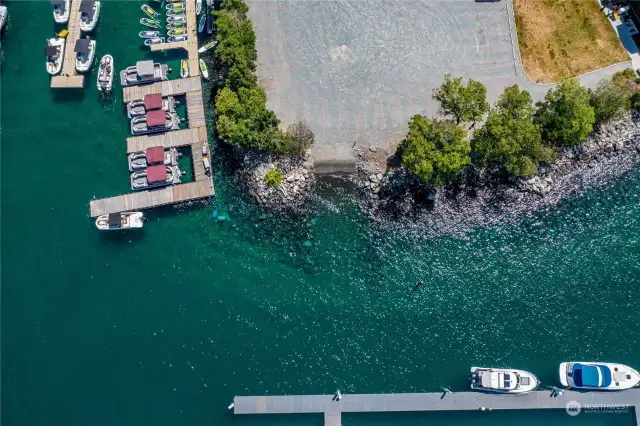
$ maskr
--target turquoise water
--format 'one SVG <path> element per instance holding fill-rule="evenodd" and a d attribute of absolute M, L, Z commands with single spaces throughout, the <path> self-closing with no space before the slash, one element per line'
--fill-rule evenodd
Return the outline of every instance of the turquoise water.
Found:
<path fill-rule="evenodd" d="M 640 171 L 623 176 L 616 184 L 587 193 L 517 224 L 476 230 L 461 237 L 428 238 L 379 228 L 363 217 L 350 199 L 322 186 L 311 213 L 300 217 L 262 216 L 247 200 L 223 160 L 216 162 L 216 198 L 213 202 L 154 210 L 142 233 L 97 233 L 88 215 L 88 200 L 129 191 L 124 142 L 128 131 L 118 86 L 112 103 L 102 104 L 95 88 L 95 73 L 89 73 L 87 89 L 79 94 L 51 92 L 41 49 L 54 30 L 48 2 L 8 2 L 10 18 L 2 49 L 3 61 L 0 88 L 2 231 L 2 420 L 5 425 L 174 425 L 178 424 L 317 425 L 323 420 L 314 416 L 235 418 L 225 412 L 233 395 L 300 393 L 433 391 L 444 385 L 456 391 L 466 388 L 466 373 L 472 364 L 512 366 L 534 371 L 546 384 L 555 384 L 557 364 L 566 359 L 597 359 L 617 361 L 640 367 L 640 314 L 636 308 L 640 287 Z M 423 424 L 462 425 L 471 419 L 481 425 L 512 423 L 556 425 L 625 425 L 630 416 L 581 415 L 576 420 L 561 412 L 519 413 L 491 412 L 344 416 L 344 425 Z M 138 44 L 139 2 L 104 2 L 97 34 L 99 56 L 112 53 L 118 70 L 145 56 Z M 426 284 L 416 292 L 412 285 L 421 279 Z M 228 219 L 213 219 L 213 212 Z"/>

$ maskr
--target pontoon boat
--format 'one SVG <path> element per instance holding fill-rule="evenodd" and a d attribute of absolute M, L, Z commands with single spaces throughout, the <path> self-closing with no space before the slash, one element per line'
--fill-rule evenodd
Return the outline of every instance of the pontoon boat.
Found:
<path fill-rule="evenodd" d="M 151 166 L 143 170 L 134 172 L 131 175 L 131 190 L 142 190 L 174 184 L 180 182 L 181 172 L 177 166 L 167 166 L 162 164 L 160 165 Z"/>
<path fill-rule="evenodd" d="M 160 110 L 147 111 L 145 116 L 134 117 L 131 121 L 131 132 L 133 136 L 162 132 L 179 129 L 179 125 L 180 119 L 176 113 L 165 111 L 160 109 Z"/>
<path fill-rule="evenodd" d="M 164 99 L 160 93 L 152 94 L 145 95 L 144 100 L 133 100 L 127 104 L 127 114 L 130 119 L 139 116 L 144 116 L 149 111 L 160 109 L 170 112 L 175 112 L 175 107 L 178 103 L 173 96 L 169 96 Z"/>
<path fill-rule="evenodd" d="M 179 154 L 176 148 L 170 148 L 166 150 L 161 146 L 156 147 L 151 147 L 143 151 L 131 153 L 128 157 L 129 169 L 132 172 L 142 170 L 150 166 L 161 164 L 172 166 L 177 166 Z"/>
<path fill-rule="evenodd" d="M 120 72 L 121 83 L 123 86 L 127 86 L 143 84 L 166 80 L 168 79 L 167 74 L 171 71 L 166 64 L 159 64 L 149 60 L 149 61 L 138 61 L 135 66 L 130 66 Z"/>

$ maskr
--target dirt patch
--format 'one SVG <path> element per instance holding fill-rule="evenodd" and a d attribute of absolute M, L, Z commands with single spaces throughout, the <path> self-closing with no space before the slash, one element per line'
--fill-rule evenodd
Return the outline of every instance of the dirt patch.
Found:
<path fill-rule="evenodd" d="M 611 65 L 629 59 L 615 31 L 595 0 L 566 0 L 562 1 L 542 0 L 515 0 L 514 8 L 521 55 L 525 71 L 532 80 L 539 83 L 551 83 Z"/>

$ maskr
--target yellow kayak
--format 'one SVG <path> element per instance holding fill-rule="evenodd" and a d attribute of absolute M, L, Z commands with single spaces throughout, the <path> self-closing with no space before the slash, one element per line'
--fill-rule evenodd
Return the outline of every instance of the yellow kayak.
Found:
<path fill-rule="evenodd" d="M 61 38 L 65 38 L 69 33 L 67 29 L 64 29 L 58 33 L 57 36 Z"/>

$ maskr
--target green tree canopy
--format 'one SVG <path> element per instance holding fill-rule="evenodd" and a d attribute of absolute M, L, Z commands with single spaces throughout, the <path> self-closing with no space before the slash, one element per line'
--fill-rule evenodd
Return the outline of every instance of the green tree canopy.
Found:
<path fill-rule="evenodd" d="M 516 176 L 523 176 L 530 175 L 536 172 L 540 161 L 550 161 L 555 155 L 554 150 L 542 144 L 540 127 L 532 122 L 534 111 L 532 98 L 527 91 L 521 91 L 516 84 L 506 88 L 490 112 L 484 126 L 475 133 L 474 138 L 475 161 L 482 167 L 497 165 Z"/>
<path fill-rule="evenodd" d="M 538 102 L 534 122 L 541 126 L 543 141 L 559 146 L 575 146 L 581 144 L 592 130 L 595 119 L 594 108 L 589 104 L 589 92 L 580 85 L 577 79 L 569 79 L 558 84 L 556 89 L 550 91 L 546 94 L 544 102 Z"/>
<path fill-rule="evenodd" d="M 474 123 L 482 118 L 483 114 L 489 110 L 489 105 L 486 100 L 486 87 L 480 82 L 473 80 L 469 80 L 466 87 L 462 83 L 462 77 L 451 79 L 451 74 L 445 74 L 445 80 L 441 86 L 433 91 L 433 98 L 440 102 L 442 112 L 446 115 L 452 117 L 458 125 L 462 122 L 470 122 Z"/>
<path fill-rule="evenodd" d="M 610 80 L 601 80 L 595 90 L 590 92 L 590 105 L 594 108 L 595 118 L 595 125 L 598 126 L 614 121 L 623 119 L 625 115 L 630 109 L 629 91 L 625 88 L 615 84 Z"/>
<path fill-rule="evenodd" d="M 434 186 L 442 185 L 454 179 L 457 175 L 470 161 L 469 155 L 470 147 L 469 141 L 465 139 L 467 132 L 452 122 L 429 119 L 421 115 L 414 115 L 409 123 L 409 131 L 401 146 L 403 163 L 407 168 L 408 172 L 417 176 L 423 181 Z"/>

